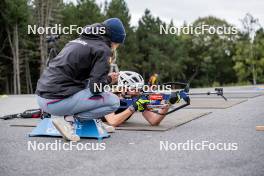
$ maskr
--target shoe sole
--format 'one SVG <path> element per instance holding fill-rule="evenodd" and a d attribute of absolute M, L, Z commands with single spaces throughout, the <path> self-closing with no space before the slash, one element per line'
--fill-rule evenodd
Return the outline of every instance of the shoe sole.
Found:
<path fill-rule="evenodd" d="M 115 129 L 111 129 L 113 128 L 109 129 L 105 128 L 105 130 L 109 133 L 114 133 L 115 131 Z"/>
<path fill-rule="evenodd" d="M 59 126 L 56 122 L 52 121 L 52 123 L 54 126 L 59 132 L 62 136 L 64 140 L 71 141 L 72 141 L 68 136 L 67 138 L 67 134 L 64 132 L 65 131 L 61 129 L 60 124 Z"/>

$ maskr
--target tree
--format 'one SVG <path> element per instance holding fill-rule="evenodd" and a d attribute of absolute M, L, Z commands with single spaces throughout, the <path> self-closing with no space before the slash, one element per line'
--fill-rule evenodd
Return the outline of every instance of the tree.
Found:
<path fill-rule="evenodd" d="M 198 74 L 192 82 L 191 86 L 206 86 L 223 85 L 233 83 L 243 83 L 251 82 L 254 84 L 264 82 L 264 30 L 260 27 L 256 18 L 249 14 L 241 21 L 244 27 L 237 35 L 230 34 L 211 34 L 207 33 L 198 35 L 192 34 L 160 34 L 160 25 L 165 26 L 174 27 L 173 21 L 167 24 L 158 17 L 153 16 L 147 8 L 138 23 L 138 27 L 131 26 L 131 16 L 125 0 L 119 0 L 105 1 L 104 6 L 98 5 L 95 0 L 77 0 L 77 3 L 70 2 L 66 3 L 61 0 L 2 0 L 0 4 L 0 27 L 0 93 L 8 93 L 12 94 L 27 93 L 32 93 L 36 86 L 40 74 L 45 66 L 48 52 L 46 40 L 47 34 L 39 35 L 27 34 L 27 25 L 35 25 L 43 27 L 53 27 L 54 24 L 61 24 L 62 27 L 66 26 L 75 25 L 81 27 L 98 22 L 101 22 L 108 18 L 117 17 L 121 19 L 125 26 L 127 34 L 125 44 L 118 49 L 118 64 L 122 70 L 131 70 L 142 74 L 144 78 L 148 78 L 152 73 L 159 73 L 159 78 L 160 82 L 178 81 L 187 82 L 198 69 Z M 193 27 L 205 24 L 215 27 L 233 27 L 226 21 L 216 17 L 208 16 L 209 17 L 199 18 L 192 23 Z M 75 38 L 79 37 L 78 33 L 70 35 L 61 35 L 58 41 L 58 50 L 62 48 L 66 43 Z M 187 26 L 184 22 L 183 26 Z"/>
<path fill-rule="evenodd" d="M 121 46 L 118 50 L 118 57 L 117 62 L 121 69 L 127 69 L 131 70 L 138 71 L 136 64 L 137 60 L 141 57 L 138 54 L 138 50 L 135 32 L 134 31 L 135 29 L 130 25 L 131 17 L 129 13 L 129 10 L 125 1 L 123 0 L 112 0 L 109 4 L 105 4 L 105 9 L 106 18 L 112 18 L 116 17 L 120 19 L 123 23 L 126 30 L 126 34 L 127 34 L 125 42 L 125 44 Z"/>
<path fill-rule="evenodd" d="M 21 63 L 20 58 L 20 45 L 21 33 L 22 33 L 26 23 L 28 19 L 28 11 L 27 0 L 9 0 L 2 3 L 6 6 L 1 11 L 1 15 L 3 19 L 5 26 L 4 25 L 5 32 L 7 35 L 8 46 L 10 49 L 12 57 L 13 71 L 13 93 L 16 94 L 20 94 L 21 92 L 20 66 Z M 5 56 L 6 58 L 10 58 L 10 56 Z"/>
<path fill-rule="evenodd" d="M 190 78 L 193 73 L 193 65 L 197 65 L 190 53 L 193 50 L 189 49 L 192 47 L 192 36 L 188 35 L 178 35 L 169 33 L 160 35 L 160 26 L 167 26 L 169 28 L 174 26 L 173 21 L 169 24 L 164 23 L 158 18 L 153 17 L 148 9 L 147 9 L 142 17 L 139 22 L 139 26 L 137 30 L 137 36 L 139 49 L 139 53 L 143 56 L 137 63 L 141 66 L 140 71 L 147 76 L 151 73 L 160 73 L 159 76 L 160 82 L 176 81 L 180 81 L 185 82 Z"/>
<path fill-rule="evenodd" d="M 236 44 L 236 53 L 234 57 L 233 58 L 235 62 L 236 63 L 234 67 L 235 69 L 240 82 L 246 82 L 250 80 L 254 83 L 254 78 L 256 83 L 259 82 L 263 82 L 264 62 L 264 36 L 263 27 L 256 32 L 255 38 L 253 43 L 249 43 L 249 35 L 241 32 L 239 41 Z M 252 64 L 254 63 L 254 75 L 253 72 L 253 68 Z M 253 57 L 254 59 L 251 58 Z"/>
<path fill-rule="evenodd" d="M 90 24 L 96 23 L 100 23 L 104 18 L 102 14 L 101 15 L 101 10 L 94 0 L 78 0 L 76 5 L 71 2 L 69 3 L 64 3 L 62 7 L 62 12 L 61 10 L 62 17 L 61 22 L 62 26 L 66 26 L 68 27 L 71 25 L 76 25 L 79 27 L 83 27 Z M 80 35 L 77 33 L 75 33 L 71 35 L 62 35 L 60 38 L 60 47 L 62 47 L 69 41 L 73 39 L 78 37 Z"/>
<path fill-rule="evenodd" d="M 254 43 L 254 47 L 256 62 L 256 74 L 257 74 L 256 78 L 256 82 L 263 83 L 264 81 L 264 49 L 264 29 L 262 28 L 260 28 L 256 33 L 256 35 Z"/>
<path fill-rule="evenodd" d="M 35 7 L 35 12 L 37 19 L 38 26 L 46 28 L 51 26 L 54 24 L 59 21 L 60 12 L 59 7 L 62 5 L 63 1 L 61 0 L 34 0 L 33 3 Z M 39 35 L 39 39 L 40 55 L 40 72 L 41 74 L 46 66 L 47 58 L 47 53 L 48 49 L 46 40 L 47 36 L 46 32 L 43 32 L 45 33 Z"/>
<path fill-rule="evenodd" d="M 189 53 L 191 58 L 193 58 L 193 64 L 194 62 L 197 68 L 199 65 L 199 73 L 196 79 L 195 84 L 202 86 L 209 85 L 218 84 L 222 85 L 223 84 L 231 83 L 236 81 L 236 76 L 235 72 L 233 68 L 234 64 L 232 57 L 234 53 L 234 44 L 236 41 L 236 35 L 231 33 L 221 34 L 211 34 L 207 31 L 203 34 L 195 34 L 191 35 L 192 37 L 192 41 Z M 210 16 L 208 17 L 200 18 L 194 21 L 193 26 L 195 27 L 203 25 L 208 25 L 215 28 L 220 27 L 224 27 L 229 28 L 233 27 L 225 21 L 215 17 Z"/>
<path fill-rule="evenodd" d="M 256 31 L 259 26 L 258 19 L 254 18 L 251 14 L 248 13 L 241 21 L 245 30 L 241 32 L 241 38 L 238 43 L 236 47 L 237 51 L 236 50 L 236 54 L 234 57 L 236 64 L 234 67 L 240 80 L 240 81 L 244 80 L 249 77 L 248 76 L 249 72 L 250 73 L 252 77 L 252 81 L 254 85 L 257 83 L 257 76 L 258 72 L 256 67 L 258 67 L 257 63 L 258 59 L 255 55 L 254 50 L 255 46 Z"/>

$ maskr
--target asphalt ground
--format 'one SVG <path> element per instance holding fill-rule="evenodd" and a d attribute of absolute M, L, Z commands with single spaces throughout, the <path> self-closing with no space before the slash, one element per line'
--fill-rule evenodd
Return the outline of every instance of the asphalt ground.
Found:
<path fill-rule="evenodd" d="M 12 127 L 8 125 L 17 122 L 22 121 L 21 119 L 6 121 L 0 121 L 0 176 L 17 175 L 36 175 L 53 176 L 72 175 L 77 176 L 90 175 L 94 176 L 99 175 L 107 176 L 116 175 L 148 175 L 155 176 L 166 175 L 181 176 L 207 175 L 212 176 L 216 175 L 233 176 L 264 176 L 264 131 L 256 131 L 255 127 L 258 125 L 264 125 L 264 96 L 258 96 L 231 108 L 214 110 L 210 109 L 213 113 L 178 127 L 165 132 L 133 131 L 118 131 L 110 136 L 110 138 L 104 139 L 101 143 L 94 139 L 84 139 L 79 143 L 86 145 L 93 146 L 93 149 L 103 149 L 97 146 L 104 146 L 104 150 L 78 150 L 76 147 L 71 150 L 52 150 L 28 149 L 29 142 L 38 144 L 57 143 L 61 143 L 61 138 L 56 138 L 40 137 L 30 138 L 26 135 L 34 128 Z M 12 96 L 0 99 L 0 115 L 23 111 L 24 108 L 36 107 L 33 95 L 25 95 L 23 96 Z M 204 150 L 192 150 L 185 146 L 186 148 L 181 147 L 175 148 L 176 145 L 189 142 L 193 144 L 210 143 L 211 147 L 220 144 L 227 146 L 225 150 L 210 150 L 209 147 L 204 147 Z M 167 142 L 172 147 L 167 150 L 161 148 L 161 143 Z M 189 109 L 181 111 L 189 111 L 200 112 L 209 110 Z M 231 90 L 247 90 L 252 88 L 243 88 L 238 87 Z M 230 148 L 230 144 L 236 146 Z"/>

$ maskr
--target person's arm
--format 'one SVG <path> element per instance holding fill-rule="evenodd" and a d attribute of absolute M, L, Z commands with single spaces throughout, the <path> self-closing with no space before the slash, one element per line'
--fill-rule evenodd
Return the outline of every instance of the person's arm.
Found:
<path fill-rule="evenodd" d="M 160 115 L 150 111 L 146 111 L 146 110 L 142 113 L 144 117 L 152 126 L 156 126 L 159 125 L 162 120 L 164 119 L 165 115 Z M 167 105 L 167 106 L 160 110 L 159 111 L 160 114 L 166 114 L 164 113 L 168 112 L 169 108 L 169 105 Z"/>
<path fill-rule="evenodd" d="M 109 125 L 116 127 L 117 126 L 121 124 L 134 113 L 134 111 L 129 109 L 128 107 L 126 110 L 122 112 L 117 114 L 113 113 L 106 115 L 105 118 Z"/>

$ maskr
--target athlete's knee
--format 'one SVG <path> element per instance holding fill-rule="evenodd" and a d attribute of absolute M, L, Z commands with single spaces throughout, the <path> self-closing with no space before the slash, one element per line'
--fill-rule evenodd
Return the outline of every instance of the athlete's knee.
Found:
<path fill-rule="evenodd" d="M 111 93 L 110 98 L 109 96 L 110 100 L 110 107 L 114 110 L 112 111 L 116 111 L 120 106 L 120 99 L 119 99 L 117 95 L 116 97 L 116 95 Z"/>

